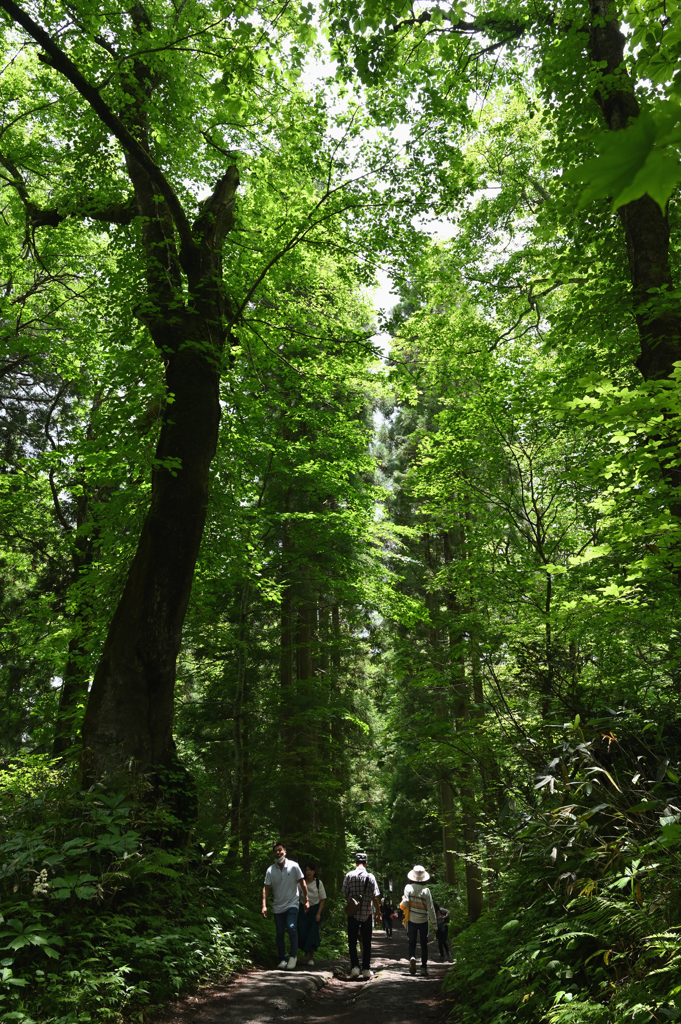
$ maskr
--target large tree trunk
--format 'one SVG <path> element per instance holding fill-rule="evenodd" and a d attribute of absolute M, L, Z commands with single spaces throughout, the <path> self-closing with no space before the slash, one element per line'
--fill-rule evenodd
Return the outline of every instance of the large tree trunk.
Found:
<path fill-rule="evenodd" d="M 554 685 L 554 663 L 551 619 L 552 607 L 552 573 L 546 573 L 545 592 L 545 650 L 546 672 L 542 681 L 541 708 L 542 719 L 546 721 L 550 716 Z"/>
<path fill-rule="evenodd" d="M 457 829 L 454 791 L 448 778 L 441 778 L 439 782 L 439 795 L 445 882 L 455 886 L 457 879 L 456 867 Z M 440 637 L 436 624 L 437 612 L 440 596 L 426 589 L 425 604 L 430 616 L 429 639 L 433 661 L 437 660 L 438 666 L 443 675 L 448 671 L 448 665 L 443 663 L 445 656 L 441 650 Z M 437 569 L 433 535 L 427 534 L 424 537 L 424 560 L 430 574 L 434 577 Z M 445 730 L 450 727 L 450 709 L 447 701 L 439 698 L 437 702 L 437 717 L 445 723 Z M 446 561 L 449 550 L 446 541 L 444 543 Z M 452 624 L 450 620 L 449 641 L 452 637 Z M 448 597 L 448 605 L 451 615 L 453 611 Z M 451 657 L 451 642 L 450 649 L 445 657 Z"/>
<path fill-rule="evenodd" d="M 664 294 L 667 288 L 673 295 L 674 285 L 669 256 L 670 234 L 668 217 L 648 194 L 619 208 L 619 216 L 624 229 L 633 292 L 634 308 L 639 334 L 641 351 L 636 364 L 646 381 L 669 377 L 674 368 L 674 362 L 681 359 L 681 310 L 676 299 L 670 299 Z M 616 130 L 626 128 L 641 112 L 624 63 L 625 38 L 621 32 L 609 0 L 591 0 L 590 57 L 601 65 L 602 83 L 595 96 L 609 129 Z"/>
<path fill-rule="evenodd" d="M 250 846 L 251 834 L 250 795 L 250 770 L 249 745 L 250 739 L 247 719 L 244 719 L 244 729 L 242 742 L 243 750 L 243 788 L 240 818 L 241 844 L 241 863 L 242 869 L 246 875 L 250 875 L 251 869 L 251 850 Z"/>
<path fill-rule="evenodd" d="M 77 730 L 76 722 L 80 702 L 86 700 L 88 680 L 86 665 L 87 653 L 83 644 L 83 630 L 82 613 L 77 613 L 72 627 L 74 631 L 69 641 L 67 659 L 60 691 L 55 730 L 52 747 L 52 758 L 62 758 L 77 741 Z"/>
<path fill-rule="evenodd" d="M 457 880 L 456 875 L 456 860 L 455 856 L 456 844 L 456 835 L 454 795 L 450 782 L 441 779 L 439 786 L 440 792 L 440 803 L 442 819 L 442 840 L 445 876 L 445 881 L 451 885 L 455 885 Z"/>
<path fill-rule="evenodd" d="M 151 506 L 144 523 L 138 546 L 106 639 L 102 657 L 95 674 L 84 723 L 83 736 L 89 770 L 99 775 L 132 763 L 144 768 L 170 765 L 174 759 L 173 720 L 176 661 L 181 642 L 181 634 L 206 517 L 210 463 L 215 452 L 220 414 L 217 367 L 194 345 L 174 352 L 168 361 L 166 376 L 169 399 L 156 453 L 158 464 L 153 472 Z M 206 348 L 211 338 L 203 338 Z"/>
<path fill-rule="evenodd" d="M 234 768 L 232 782 L 230 817 L 230 854 L 235 858 L 238 853 L 239 844 L 242 839 L 242 808 L 244 797 L 244 736 L 245 732 L 244 712 L 247 648 L 247 616 L 248 584 L 244 582 L 238 612 L 237 646 L 237 670 L 236 689 L 233 707 Z"/>
<path fill-rule="evenodd" d="M 220 181 L 194 228 L 196 246 L 191 262 L 184 260 L 189 284 L 189 301 L 181 304 L 172 279 L 180 280 L 166 205 L 157 202 L 152 185 L 133 160 L 127 160 L 140 211 L 145 218 L 148 297 L 153 306 L 149 325 L 153 340 L 164 357 L 167 398 L 152 474 L 152 498 L 122 595 L 115 612 L 93 682 L 83 728 L 86 773 L 94 776 L 114 772 L 126 765 L 142 769 L 169 767 L 176 759 L 172 733 L 176 661 L 207 511 L 210 465 L 216 449 L 220 417 L 219 374 L 225 338 L 224 303 L 221 286 L 221 242 L 233 223 L 233 200 L 239 180 L 235 166 Z M 159 251 L 167 254 L 167 265 L 161 264 Z"/>
<path fill-rule="evenodd" d="M 293 830 L 293 809 L 290 798 L 290 774 L 292 770 L 295 747 L 293 697 L 295 670 L 294 651 L 294 589 L 289 581 L 283 589 L 280 614 L 280 656 L 279 669 L 281 693 L 280 727 L 281 747 L 279 770 L 281 774 L 281 786 L 277 795 L 279 818 L 279 834 L 281 839 L 286 841 L 288 836 Z M 285 565 L 289 546 L 288 530 L 284 536 L 282 551 Z"/>
<path fill-rule="evenodd" d="M 474 808 L 475 804 L 474 797 L 472 790 L 462 790 L 462 799 L 467 806 L 463 816 L 463 829 L 464 849 L 466 856 L 466 887 L 468 916 L 472 923 L 478 920 L 482 912 L 483 904 L 482 874 L 479 859 L 478 825 Z"/>
<path fill-rule="evenodd" d="M 52 751 L 52 756 L 61 758 L 79 740 L 79 706 L 87 701 L 90 668 L 88 656 L 84 641 L 88 626 L 87 610 L 78 602 L 73 618 L 67 657 L 59 699 Z M 95 539 L 83 532 L 88 519 L 89 505 L 85 486 L 78 502 L 76 518 L 76 527 L 71 558 L 73 570 L 72 583 L 77 584 L 82 572 L 90 565 L 95 549 Z M 88 429 L 88 434 L 91 438 L 91 425 Z"/>
<path fill-rule="evenodd" d="M 335 688 L 339 691 L 343 664 L 342 653 L 342 634 L 340 608 L 335 597 L 331 597 L 331 654 L 332 676 Z M 344 779 L 348 767 L 343 756 L 344 746 L 343 723 L 336 712 L 331 719 L 330 730 L 330 747 L 333 761 L 340 766 L 337 778 L 342 788 L 348 788 L 350 781 L 349 777 Z M 345 823 L 342 799 L 337 799 L 331 803 L 329 818 L 329 830 L 337 840 L 339 850 L 344 849 Z M 340 889 L 344 875 L 339 869 L 330 881 L 329 896 Z"/>
<path fill-rule="evenodd" d="M 318 746 L 318 720 L 309 718 L 307 713 L 318 701 L 315 649 L 318 614 L 317 604 L 308 579 L 303 579 L 300 585 L 296 613 L 297 709 L 300 715 L 299 723 L 296 729 L 297 747 L 294 790 L 298 809 L 296 817 L 298 833 L 305 836 L 306 853 L 318 856 L 319 795 L 314 788 L 310 791 L 309 780 L 314 777 L 320 760 L 320 752 Z"/>
<path fill-rule="evenodd" d="M 468 915 L 471 922 L 475 922 L 482 912 L 483 902 L 482 876 L 479 860 L 479 840 L 477 818 L 477 802 L 474 788 L 470 783 L 475 777 L 475 764 L 471 759 L 461 766 L 462 780 L 459 790 L 462 813 L 462 833 L 465 861 L 466 890 Z M 450 619 L 450 657 L 455 723 L 457 731 L 463 735 L 468 734 L 470 744 L 471 720 L 471 687 L 466 671 L 465 653 L 466 641 L 461 623 L 462 607 L 455 594 L 450 591 L 446 595 Z M 444 532 L 443 544 L 445 562 L 450 564 L 456 555 L 460 559 L 466 559 L 466 540 L 464 526 Z"/>

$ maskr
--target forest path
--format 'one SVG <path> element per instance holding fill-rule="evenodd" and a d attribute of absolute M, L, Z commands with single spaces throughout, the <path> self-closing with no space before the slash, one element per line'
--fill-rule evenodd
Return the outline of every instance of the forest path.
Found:
<path fill-rule="evenodd" d="M 398 926 L 390 939 L 381 931 L 374 932 L 372 944 L 372 970 L 376 973 L 370 982 L 348 980 L 349 961 L 321 962 L 312 970 L 297 969 L 291 973 L 275 970 L 254 970 L 221 986 L 204 990 L 197 997 L 190 997 L 168 1007 L 163 1015 L 155 1019 L 158 1024 L 332 1024 L 438 1024 L 445 1021 L 453 1002 L 440 992 L 447 965 L 439 962 L 436 944 L 429 944 L 429 956 L 435 948 L 436 962 L 429 962 L 429 978 L 409 974 L 406 931 Z"/>

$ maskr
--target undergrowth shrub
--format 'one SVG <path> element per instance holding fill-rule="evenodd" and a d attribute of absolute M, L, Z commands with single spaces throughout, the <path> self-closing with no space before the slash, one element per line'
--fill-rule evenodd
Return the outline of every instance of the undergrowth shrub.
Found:
<path fill-rule="evenodd" d="M 167 806 L 150 800 L 139 779 L 134 787 L 112 791 L 98 785 L 84 792 L 38 758 L 4 772 L 0 809 L 0 1021 L 82 1024 L 120 1020 L 122 1011 L 133 1012 L 140 1021 L 148 1010 L 207 979 L 224 976 L 269 949 L 266 927 L 254 909 L 244 904 L 242 878 L 225 863 L 218 863 L 187 838 L 178 844 L 179 824 Z"/>
<path fill-rule="evenodd" d="M 678 806 L 679 727 L 671 718 L 648 723 L 623 710 L 617 723 L 600 720 L 582 728 L 578 719 L 566 728 L 544 772 L 537 777 L 535 803 L 524 811 L 510 848 L 512 868 L 506 872 L 497 904 L 472 926 L 460 933 L 454 943 L 455 963 L 444 984 L 456 1000 L 455 1019 L 462 1024 L 627 1024 L 640 1024 L 681 1019 L 681 810 Z"/>
<path fill-rule="evenodd" d="M 347 931 L 347 916 L 345 912 L 346 898 L 342 892 L 338 892 L 327 899 L 324 907 L 321 932 L 322 943 L 316 954 L 317 960 L 330 960 L 346 958 L 348 954 Z"/>

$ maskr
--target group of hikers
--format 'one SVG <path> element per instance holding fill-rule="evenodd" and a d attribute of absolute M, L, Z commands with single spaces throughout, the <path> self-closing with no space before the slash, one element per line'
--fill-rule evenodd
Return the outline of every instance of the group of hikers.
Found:
<path fill-rule="evenodd" d="M 307 861 L 303 871 L 298 863 L 288 859 L 285 843 L 278 841 L 273 844 L 274 862 L 266 871 L 262 896 L 262 915 L 267 918 L 267 900 L 271 890 L 274 899 L 273 912 L 280 969 L 294 970 L 297 965 L 299 942 L 302 946 L 306 964 L 313 967 L 315 953 L 321 944 L 320 927 L 326 896 L 324 885 L 317 877 L 317 868 L 315 862 Z M 341 889 L 346 899 L 347 929 L 351 969 L 349 978 L 371 979 L 371 949 L 374 912 L 378 922 L 382 919 L 387 937 L 392 935 L 392 921 L 400 915 L 395 912 L 388 896 L 380 900 L 380 890 L 375 876 L 368 871 L 366 852 L 355 853 L 355 869 L 345 875 Z M 399 910 L 407 927 L 409 967 L 411 975 L 416 974 L 416 947 L 420 941 L 421 975 L 427 977 L 429 925 L 437 936 L 441 961 L 451 960 L 448 942 L 449 912 L 436 904 L 426 883 L 431 877 L 422 865 L 415 865 L 408 874 L 409 883 L 405 888 Z M 287 960 L 285 940 L 286 933 L 289 939 L 289 956 Z M 362 962 L 361 970 L 357 946 L 360 942 Z"/>

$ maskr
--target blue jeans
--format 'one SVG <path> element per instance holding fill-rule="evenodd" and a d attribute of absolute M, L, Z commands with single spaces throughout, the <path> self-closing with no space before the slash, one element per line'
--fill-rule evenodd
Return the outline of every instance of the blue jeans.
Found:
<path fill-rule="evenodd" d="M 286 959 L 285 944 L 285 934 L 288 933 L 290 946 L 290 956 L 296 957 L 298 950 L 298 935 L 297 931 L 298 903 L 284 912 L 273 914 L 275 923 L 277 950 L 280 961 Z"/>

